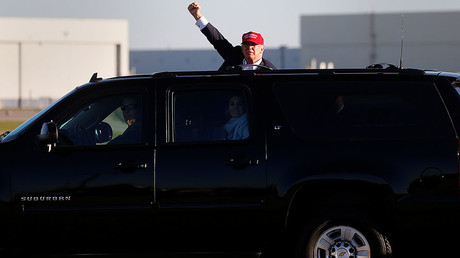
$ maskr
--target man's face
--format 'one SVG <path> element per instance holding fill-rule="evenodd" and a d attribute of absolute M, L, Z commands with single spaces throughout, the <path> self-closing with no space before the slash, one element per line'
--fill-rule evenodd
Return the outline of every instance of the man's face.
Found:
<path fill-rule="evenodd" d="M 135 123 L 138 116 L 138 107 L 136 102 L 135 99 L 131 98 L 125 98 L 124 100 L 123 98 L 121 109 L 123 113 L 123 116 L 128 126 L 130 126 Z"/>
<path fill-rule="evenodd" d="M 258 45 L 252 42 L 244 42 L 242 45 L 242 49 L 244 57 L 248 64 L 252 64 L 258 61 L 262 58 L 264 50 L 264 45 Z"/>

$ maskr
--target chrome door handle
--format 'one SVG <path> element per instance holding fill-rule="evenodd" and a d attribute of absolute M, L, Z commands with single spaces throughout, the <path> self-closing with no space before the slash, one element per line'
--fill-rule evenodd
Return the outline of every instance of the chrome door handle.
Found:
<path fill-rule="evenodd" d="M 225 161 L 225 165 L 233 167 L 237 169 L 241 169 L 245 168 L 249 166 L 254 166 L 259 165 L 260 161 L 257 159 L 251 159 L 245 156 L 234 156 Z"/>
<path fill-rule="evenodd" d="M 141 163 L 129 161 L 121 161 L 123 162 L 119 162 L 114 168 L 114 169 L 118 169 L 126 173 L 131 173 L 139 169 L 145 169 L 149 166 L 145 163 Z"/>

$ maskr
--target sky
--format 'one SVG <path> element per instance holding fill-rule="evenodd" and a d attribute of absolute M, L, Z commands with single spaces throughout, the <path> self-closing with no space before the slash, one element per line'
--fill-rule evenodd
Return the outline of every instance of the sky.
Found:
<path fill-rule="evenodd" d="M 264 37 L 267 48 L 277 48 L 284 46 L 291 48 L 300 48 L 300 16 L 307 15 L 370 13 L 389 13 L 393 12 L 400 13 L 434 11 L 460 11 L 460 0 L 282 0 L 234 0 L 230 1 L 218 0 L 199 0 L 203 15 L 216 27 L 221 31 L 228 40 L 234 44 L 240 43 L 242 33 L 249 31 L 255 31 L 261 33 Z M 113 19 L 125 19 L 129 20 L 130 50 L 158 50 L 209 49 L 210 45 L 205 38 L 194 25 L 195 21 L 186 8 L 192 2 L 188 0 L 168 0 L 164 1 L 154 0 L 0 0 L 0 17 L 88 18 Z"/>

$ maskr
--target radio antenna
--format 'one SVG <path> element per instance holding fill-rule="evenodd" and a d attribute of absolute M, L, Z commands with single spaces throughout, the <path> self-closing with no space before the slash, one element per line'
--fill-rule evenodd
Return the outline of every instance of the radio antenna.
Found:
<path fill-rule="evenodd" d="M 404 17 L 402 13 L 401 16 L 401 45 L 400 50 L 401 48 L 400 52 L 401 50 L 400 57 L 400 61 L 399 68 L 402 69 L 403 67 L 402 68 L 403 60 L 403 54 L 404 38 Z"/>

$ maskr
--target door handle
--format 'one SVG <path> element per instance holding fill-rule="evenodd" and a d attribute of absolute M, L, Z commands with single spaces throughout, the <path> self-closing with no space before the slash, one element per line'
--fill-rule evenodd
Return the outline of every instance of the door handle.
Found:
<path fill-rule="evenodd" d="M 141 163 L 129 161 L 121 161 L 123 162 L 119 162 L 114 168 L 114 169 L 118 169 L 126 173 L 131 173 L 139 169 L 145 169 L 147 168 L 147 164 L 145 163 Z"/>
<path fill-rule="evenodd" d="M 234 156 L 225 161 L 225 165 L 230 166 L 236 169 L 241 169 L 245 168 L 249 166 L 254 166 L 259 165 L 260 161 L 257 159 L 251 159 L 245 156 Z"/>

